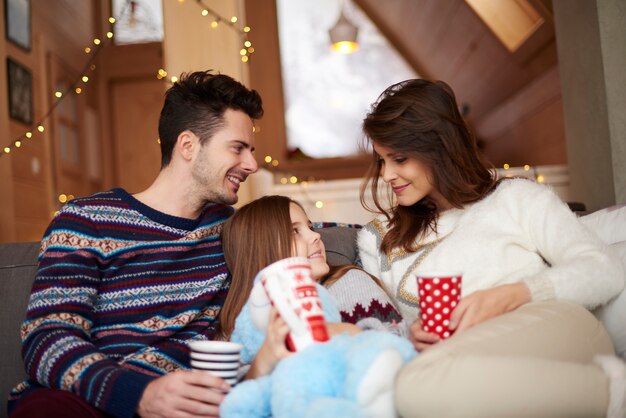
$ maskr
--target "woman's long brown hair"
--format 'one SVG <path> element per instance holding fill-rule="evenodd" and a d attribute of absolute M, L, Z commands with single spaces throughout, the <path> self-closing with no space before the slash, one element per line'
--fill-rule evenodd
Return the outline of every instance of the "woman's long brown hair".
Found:
<path fill-rule="evenodd" d="M 444 82 L 415 79 L 401 82 L 388 87 L 373 105 L 363 122 L 363 130 L 369 142 L 388 148 L 398 153 L 418 160 L 427 166 L 432 174 L 431 184 L 453 207 L 462 208 L 465 204 L 479 200 L 492 191 L 495 186 L 495 180 L 487 165 L 480 157 L 475 139 L 461 115 L 452 89 Z M 395 248 L 402 248 L 409 252 L 414 250 L 416 239 L 423 237 L 431 230 L 435 231 L 440 210 L 434 200 L 427 196 L 411 206 L 396 205 L 390 209 L 382 206 L 379 197 L 378 183 L 382 167 L 380 159 L 373 151 L 371 164 L 360 192 L 361 204 L 372 212 L 385 214 L 389 222 L 389 231 L 382 240 L 381 251 L 387 254 Z M 369 185 L 375 208 L 368 206 L 365 196 Z"/>
<path fill-rule="evenodd" d="M 228 339 L 232 333 L 236 318 L 245 304 L 252 290 L 254 278 L 259 271 L 276 261 L 292 256 L 293 233 L 290 212 L 290 203 L 301 205 L 285 196 L 265 196 L 241 207 L 224 225 L 222 232 L 223 249 L 227 265 L 231 274 L 231 285 L 219 317 L 217 336 L 222 339 Z"/>

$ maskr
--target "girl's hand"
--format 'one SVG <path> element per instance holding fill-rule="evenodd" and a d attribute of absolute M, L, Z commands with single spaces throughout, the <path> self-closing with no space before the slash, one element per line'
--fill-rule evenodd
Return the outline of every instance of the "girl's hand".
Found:
<path fill-rule="evenodd" d="M 274 306 L 269 311 L 270 318 L 268 323 L 268 327 L 265 340 L 252 363 L 245 379 L 251 379 L 269 374 L 280 360 L 291 354 L 287 348 L 285 341 L 289 331 L 289 328 Z"/>
<path fill-rule="evenodd" d="M 530 295 L 528 287 L 524 283 L 520 282 L 518 283 L 502 285 L 489 289 L 477 291 L 461 299 L 451 315 L 449 327 L 451 331 L 459 332 L 476 325 L 487 320 L 511 311 L 526 303 L 530 302 Z"/>
<path fill-rule="evenodd" d="M 414 346 L 417 351 L 420 352 L 429 348 L 440 341 L 440 337 L 436 334 L 427 332 L 422 329 L 421 322 L 418 317 L 413 323 L 410 327 L 409 338 L 410 341 Z"/>
<path fill-rule="evenodd" d="M 326 323 L 329 335 L 331 337 L 345 333 L 347 333 L 350 335 L 355 335 L 363 331 L 362 329 L 355 325 L 350 323 Z"/>

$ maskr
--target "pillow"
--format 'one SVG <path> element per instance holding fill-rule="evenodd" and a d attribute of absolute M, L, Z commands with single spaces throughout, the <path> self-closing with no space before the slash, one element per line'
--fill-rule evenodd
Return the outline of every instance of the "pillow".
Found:
<path fill-rule="evenodd" d="M 332 266 L 337 266 L 347 264 L 358 264 L 357 257 L 357 250 L 356 237 L 360 227 L 353 226 L 336 226 L 334 227 L 326 227 L 316 228 L 316 232 L 320 233 L 321 239 L 325 245 L 327 262 Z"/>
<path fill-rule="evenodd" d="M 602 209 L 579 218 L 583 224 L 593 231 L 605 242 L 610 244 L 623 241 L 626 241 L 626 204 L 621 204 Z"/>
<path fill-rule="evenodd" d="M 603 323 L 612 339 L 615 347 L 616 353 L 626 361 L 626 324 L 624 320 L 626 317 L 626 287 L 623 291 L 606 304 L 595 310 L 594 313 L 599 320 Z M 626 241 L 610 244 L 611 249 L 620 257 L 625 271 L 626 271 Z"/>

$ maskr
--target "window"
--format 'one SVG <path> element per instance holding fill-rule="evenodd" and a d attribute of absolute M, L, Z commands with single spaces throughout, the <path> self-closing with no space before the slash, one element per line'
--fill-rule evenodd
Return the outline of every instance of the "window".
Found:
<path fill-rule="evenodd" d="M 465 0 L 469 5 L 510 52 L 514 52 L 545 22 L 540 13 L 532 6 L 528 0 Z"/>
<path fill-rule="evenodd" d="M 154 42 L 159 42 L 163 41 L 163 19 L 162 2 L 157 0 L 112 0 L 112 5 L 113 15 L 116 19 L 114 43 L 118 45 Z"/>
<path fill-rule="evenodd" d="M 344 2 L 344 13 L 359 29 L 358 35 L 359 51 L 346 55 L 331 51 L 328 31 L 338 19 L 342 5 L 341 0 L 277 0 L 278 26 L 285 109 L 285 120 L 288 152 L 292 155 L 302 153 L 312 158 L 344 157 L 358 154 L 361 140 L 361 123 L 370 106 L 385 88 L 397 82 L 418 76 L 361 10 L 350 2 Z"/>

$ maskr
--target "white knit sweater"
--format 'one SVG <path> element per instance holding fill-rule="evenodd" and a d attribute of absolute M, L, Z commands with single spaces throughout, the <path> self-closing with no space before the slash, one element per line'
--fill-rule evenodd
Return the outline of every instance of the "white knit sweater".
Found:
<path fill-rule="evenodd" d="M 417 244 L 426 246 L 417 252 L 405 254 L 396 250 L 390 257 L 380 253 L 380 242 L 388 229 L 386 219 L 382 216 L 367 224 L 358 234 L 358 246 L 363 266 L 367 271 L 381 279 L 390 295 L 395 298 L 402 315 L 409 323 L 414 321 L 418 314 L 415 271 L 450 271 L 463 273 L 462 295 L 503 284 L 523 281 L 529 287 L 533 301 L 541 301 L 555 298 L 573 301 L 590 309 L 606 302 L 624 287 L 624 275 L 620 262 L 606 250 L 606 246 L 594 234 L 584 227 L 576 217 L 550 188 L 524 179 L 513 179 L 502 181 L 495 191 L 480 201 L 469 205 L 462 209 L 452 209 L 441 213 L 437 226 L 437 234 L 431 233 Z"/>

